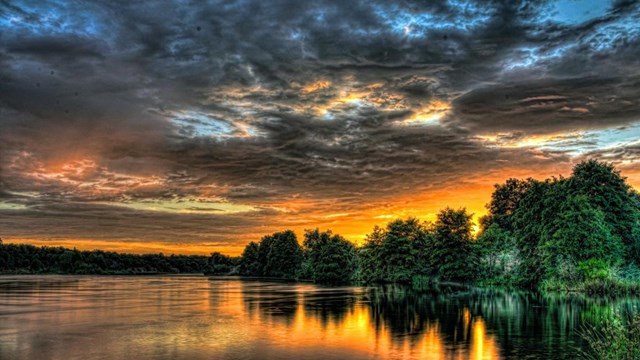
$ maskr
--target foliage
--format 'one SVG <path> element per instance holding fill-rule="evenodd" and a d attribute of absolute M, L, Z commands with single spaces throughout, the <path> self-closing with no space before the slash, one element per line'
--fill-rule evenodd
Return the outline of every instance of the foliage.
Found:
<path fill-rule="evenodd" d="M 265 276 L 269 276 L 269 268 L 268 270 L 269 257 L 272 247 L 274 240 L 274 235 L 266 235 L 260 240 L 258 250 L 258 269 L 257 273 L 248 275 Z"/>
<path fill-rule="evenodd" d="M 209 259 L 205 256 L 198 256 L 151 254 L 138 255 L 109 252 L 99 250 L 89 251 L 82 251 L 75 249 L 68 249 L 60 247 L 37 247 L 29 245 L 0 244 L 0 272 L 11 273 L 58 273 L 81 274 L 137 274 L 160 273 L 201 273 L 209 271 L 210 265 Z"/>
<path fill-rule="evenodd" d="M 525 287 L 538 287 L 544 282 L 546 288 L 549 284 L 562 283 L 574 288 L 582 281 L 588 280 L 588 276 L 578 267 L 581 262 L 590 261 L 606 263 L 606 269 L 601 269 L 599 277 L 614 275 L 613 270 L 626 261 L 628 265 L 638 260 L 636 244 L 638 239 L 640 219 L 637 203 L 637 196 L 611 164 L 590 160 L 577 164 L 570 178 L 554 178 L 543 181 L 527 180 L 526 185 L 515 186 L 519 184 L 510 179 L 505 185 L 498 186 L 491 202 L 501 204 L 496 199 L 518 199 L 515 209 L 507 207 L 511 212 L 504 211 L 505 206 L 487 206 L 490 210 L 489 218 L 501 219 L 490 224 L 479 237 L 499 238 L 508 242 L 511 238 L 500 235 L 505 233 L 512 234 L 518 257 L 513 278 L 515 284 Z M 512 192 L 509 197 L 504 194 Z"/>
<path fill-rule="evenodd" d="M 529 188 L 535 181 L 532 179 L 522 180 L 511 178 L 506 180 L 504 184 L 494 184 L 495 189 L 491 197 L 491 201 L 485 206 L 490 212 L 479 221 L 484 231 L 494 224 L 503 229 L 508 231 L 512 231 L 512 216 L 518 207 L 520 202 L 523 198 Z"/>
<path fill-rule="evenodd" d="M 601 325 L 586 325 L 582 331 L 582 336 L 586 341 L 589 347 L 589 351 L 582 354 L 582 357 L 588 359 L 617 360 L 640 359 L 640 314 L 629 315 L 626 320 L 619 313 L 611 319 L 607 320 L 601 320 Z"/>
<path fill-rule="evenodd" d="M 308 277 L 318 283 L 347 283 L 351 281 L 354 273 L 356 260 L 356 253 L 354 245 L 339 235 L 335 235 L 330 231 L 320 232 L 319 229 L 305 231 L 304 250 L 304 262 L 303 267 Z"/>
<path fill-rule="evenodd" d="M 384 261 L 382 255 L 382 247 L 385 237 L 385 231 L 376 225 L 371 233 L 366 236 L 364 245 L 358 250 L 358 264 L 359 266 L 358 279 L 366 283 L 370 283 L 383 282 L 386 278 L 385 269 L 383 269 L 381 265 Z"/>
<path fill-rule="evenodd" d="M 360 279 L 366 283 L 383 282 L 410 283 L 413 276 L 429 274 L 428 258 L 430 239 L 432 237 L 425 225 L 413 217 L 406 220 L 396 220 L 389 223 L 385 229 L 375 227 L 373 232 L 367 236 L 364 246 L 359 251 Z"/>
<path fill-rule="evenodd" d="M 636 281 L 632 281 L 614 278 L 607 278 L 605 279 L 596 279 L 588 280 L 581 284 L 579 288 L 575 289 L 590 295 L 605 296 L 610 297 L 632 295 L 640 295 L 640 283 Z"/>
<path fill-rule="evenodd" d="M 300 270 L 302 262 L 302 250 L 294 232 L 290 230 L 284 231 L 273 234 L 264 274 L 266 276 L 294 279 Z"/>
<path fill-rule="evenodd" d="M 608 264 L 604 260 L 600 259 L 593 258 L 588 260 L 579 262 L 578 265 L 578 270 L 581 274 L 584 279 L 589 280 L 603 280 L 609 278 L 610 273 Z"/>
<path fill-rule="evenodd" d="M 560 261 L 564 260 L 573 263 L 589 260 L 593 263 L 603 263 L 605 267 L 616 265 L 623 256 L 623 246 L 620 239 L 612 234 L 605 220 L 604 214 L 591 206 L 585 195 L 579 195 L 570 197 L 560 204 L 558 214 L 550 220 L 543 234 L 541 248 L 542 265 L 546 272 L 546 277 L 562 276 L 558 271 L 561 267 Z M 579 280 L 572 276 L 564 279 L 573 282 Z"/>
<path fill-rule="evenodd" d="M 640 226 L 640 215 L 637 204 L 637 197 L 627 183 L 625 178 L 621 176 L 619 171 L 614 168 L 612 164 L 589 159 L 574 166 L 572 177 L 567 182 L 569 193 L 585 195 L 592 206 L 602 211 L 606 222 L 611 228 L 613 235 L 621 238 L 626 247 L 628 260 L 640 261 L 640 240 L 638 230 Z"/>
<path fill-rule="evenodd" d="M 520 257 L 520 261 L 514 275 L 514 284 L 523 287 L 534 287 L 542 280 L 543 270 L 539 248 L 541 239 L 545 229 L 545 222 L 549 213 L 548 209 L 545 205 L 544 201 L 551 188 L 561 180 L 552 179 L 542 182 L 533 180 L 530 186 L 513 215 L 512 222 L 514 228 L 513 232 L 515 239 L 515 244 Z"/>
<path fill-rule="evenodd" d="M 477 256 L 474 251 L 475 247 L 472 244 L 472 235 L 471 237 L 472 223 L 471 221 L 472 215 L 467 213 L 465 208 L 456 210 L 447 207 L 437 215 L 437 219 L 433 229 L 434 236 L 428 249 L 429 259 L 429 263 L 432 268 L 437 269 L 436 273 L 440 279 L 467 281 L 473 279 L 478 261 Z"/>
<path fill-rule="evenodd" d="M 208 267 L 205 271 L 205 274 L 218 275 L 231 275 L 236 272 L 239 259 L 224 255 L 218 252 L 213 252 L 208 261 Z"/>
<path fill-rule="evenodd" d="M 248 243 L 243 252 L 241 256 L 240 264 L 240 268 L 239 270 L 241 275 L 257 275 L 261 272 L 261 267 L 259 259 L 260 247 L 259 243 L 253 242 Z"/>
<path fill-rule="evenodd" d="M 502 228 L 497 223 L 493 223 L 479 235 L 475 244 L 476 252 L 478 256 L 478 267 L 479 279 L 483 284 L 490 285 L 511 285 L 513 272 L 519 265 L 520 259 L 515 244 L 515 240 L 513 234 L 509 231 Z"/>
<path fill-rule="evenodd" d="M 259 243 L 251 242 L 244 249 L 239 261 L 239 274 L 246 276 L 259 276 L 295 279 L 299 273 L 302 265 L 302 250 L 293 231 L 288 230 L 264 236 Z"/>

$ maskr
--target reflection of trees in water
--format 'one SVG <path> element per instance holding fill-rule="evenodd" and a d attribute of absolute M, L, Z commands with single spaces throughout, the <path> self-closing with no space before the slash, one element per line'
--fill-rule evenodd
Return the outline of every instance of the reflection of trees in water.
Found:
<path fill-rule="evenodd" d="M 245 309 L 250 317 L 259 316 L 260 321 L 289 328 L 300 319 L 305 326 L 311 326 L 315 323 L 323 329 L 360 326 L 353 314 L 363 314 L 369 318 L 365 320 L 378 338 L 388 340 L 397 348 L 422 346 L 424 338 L 436 335 L 445 350 L 453 354 L 470 354 L 477 350 L 478 343 L 499 348 L 499 352 L 506 358 L 519 358 L 529 356 L 544 358 L 553 355 L 558 358 L 565 357 L 575 349 L 584 345 L 579 332 L 584 323 L 611 316 L 614 311 L 627 312 L 638 311 L 640 300 L 634 299 L 605 300 L 576 295 L 546 295 L 527 292 L 450 288 L 444 287 L 428 293 L 414 291 L 404 286 L 388 285 L 368 288 L 328 287 L 319 287 L 308 285 L 252 281 L 242 281 L 242 296 Z"/>
<path fill-rule="evenodd" d="M 242 292 L 245 308 L 250 316 L 258 315 L 261 319 L 281 323 L 290 326 L 298 313 L 298 309 L 301 305 L 304 312 L 302 315 L 308 318 L 317 319 L 324 328 L 330 323 L 340 326 L 344 321 L 345 316 L 354 309 L 358 296 L 362 298 L 362 291 L 354 288 L 334 288 L 310 287 L 288 284 L 269 283 L 256 281 L 242 281 Z"/>
<path fill-rule="evenodd" d="M 461 342 L 469 341 L 471 330 L 471 319 L 470 314 L 462 298 L 448 296 L 444 293 L 436 294 L 429 294 L 419 293 L 398 285 L 387 285 L 371 289 L 368 295 L 371 312 L 371 321 L 374 325 L 377 333 L 384 329 L 388 331 L 394 339 L 410 340 L 414 342 L 421 338 L 427 330 L 436 327 L 443 336 L 446 343 L 455 345 Z"/>
<path fill-rule="evenodd" d="M 552 354 L 582 347 L 583 343 L 578 331 L 585 322 L 592 322 L 602 318 L 611 316 L 613 311 L 632 312 L 637 311 L 640 301 L 632 299 L 611 300 L 597 299 L 575 295 L 545 295 L 526 292 L 485 290 L 449 291 L 429 293 L 418 293 L 401 286 L 388 285 L 370 289 L 368 296 L 371 312 L 371 322 L 375 327 L 378 335 L 383 328 L 388 331 L 393 341 L 400 342 L 409 339 L 414 344 L 429 330 L 434 328 L 438 330 L 445 345 L 453 348 L 470 347 L 473 325 L 478 318 L 484 320 L 486 333 L 495 336 L 503 355 L 514 356 L 522 356 L 536 354 Z"/>
<path fill-rule="evenodd" d="M 305 292 L 303 298 L 305 316 L 315 318 L 319 320 L 322 326 L 326 328 L 328 324 L 332 323 L 338 328 L 344 321 L 346 315 L 354 309 L 358 298 L 361 297 L 360 293 L 352 288 L 319 288 L 318 291 Z"/>
<path fill-rule="evenodd" d="M 289 284 L 270 283 L 247 281 L 242 281 L 242 291 L 245 307 L 248 314 L 252 317 L 257 314 L 261 319 L 283 324 L 290 327 L 296 315 L 299 301 L 299 291 L 293 286 Z"/>
<path fill-rule="evenodd" d="M 482 291 L 470 299 L 470 303 L 474 310 L 485 319 L 488 329 L 498 335 L 497 339 L 504 353 L 512 355 L 520 355 L 542 353 L 554 353 L 571 348 L 575 349 L 583 347 L 584 343 L 579 333 L 583 325 L 611 317 L 614 311 L 631 312 L 637 312 L 640 302 L 636 299 L 627 298 L 614 300 L 589 297 L 577 294 L 537 294 L 525 292 L 518 292 Z"/>

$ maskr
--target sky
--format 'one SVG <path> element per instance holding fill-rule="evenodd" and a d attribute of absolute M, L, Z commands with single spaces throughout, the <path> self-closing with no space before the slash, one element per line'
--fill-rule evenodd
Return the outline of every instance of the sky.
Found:
<path fill-rule="evenodd" d="M 477 218 L 484 214 L 494 185 L 510 178 L 568 176 L 576 162 L 592 157 L 613 163 L 636 189 L 640 185 L 640 5 L 637 1 L 566 0 L 562 1 L 265 1 L 0 1 L 0 236 L 4 241 L 118 251 L 205 254 L 216 251 L 237 256 L 247 242 L 279 230 L 330 229 L 357 243 L 377 225 L 409 216 L 431 221 L 443 207 L 465 208 Z"/>

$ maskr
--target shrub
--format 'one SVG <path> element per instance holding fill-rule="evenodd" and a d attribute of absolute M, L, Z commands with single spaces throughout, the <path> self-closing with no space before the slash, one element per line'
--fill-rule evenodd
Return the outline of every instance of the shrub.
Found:
<path fill-rule="evenodd" d="M 581 334 L 588 344 L 589 350 L 582 353 L 582 357 L 586 359 L 623 360 L 640 359 L 640 314 L 635 314 L 625 319 L 618 313 L 612 319 L 602 320 L 596 325 L 588 325 L 583 328 Z"/>
<path fill-rule="evenodd" d="M 582 291 L 590 295 L 609 296 L 618 296 L 640 294 L 640 283 L 626 281 L 615 279 L 593 279 L 585 282 L 582 286 Z"/>
<path fill-rule="evenodd" d="M 605 279 L 609 278 L 610 273 L 609 271 L 609 267 L 606 262 L 601 259 L 594 258 L 584 261 L 578 262 L 578 271 L 586 280 Z"/>

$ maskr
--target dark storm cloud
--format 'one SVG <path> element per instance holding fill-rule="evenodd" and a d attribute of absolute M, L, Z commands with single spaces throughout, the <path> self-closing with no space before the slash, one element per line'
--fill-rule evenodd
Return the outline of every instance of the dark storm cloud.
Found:
<path fill-rule="evenodd" d="M 498 144 L 516 142 L 535 135 L 574 133 L 636 123 L 640 114 L 638 76 L 640 40 L 637 3 L 619 1 L 585 21 L 559 21 L 548 2 L 493 1 L 378 2 L 330 1 L 299 1 L 171 2 L 0 2 L 0 186 L 4 229 L 12 235 L 34 223 L 65 230 L 65 236 L 94 236 L 93 222 L 119 229 L 108 234 L 114 238 L 150 237 L 161 241 L 181 232 L 195 241 L 212 230 L 229 239 L 262 223 L 287 223 L 280 205 L 308 199 L 312 204 L 295 212 L 345 212 L 364 204 L 390 202 L 400 194 L 439 189 L 449 184 L 514 167 L 546 168 L 572 160 L 565 148 L 500 148 L 481 136 L 494 135 Z M 250 213 L 215 215 L 162 213 L 118 207 L 148 200 L 171 202 L 192 201 L 227 202 L 255 206 Z M 564 139 L 563 145 L 593 150 L 599 143 L 583 139 Z"/>
<path fill-rule="evenodd" d="M 640 77 L 632 76 L 610 78 L 585 76 L 577 78 L 532 80 L 524 82 L 512 82 L 476 89 L 460 97 L 454 102 L 455 115 L 451 120 L 476 132 L 488 133 L 522 131 L 531 134 L 555 133 L 579 129 L 591 129 L 606 128 L 622 124 L 627 124 L 638 120 L 640 105 L 637 100 L 640 95 Z"/>

